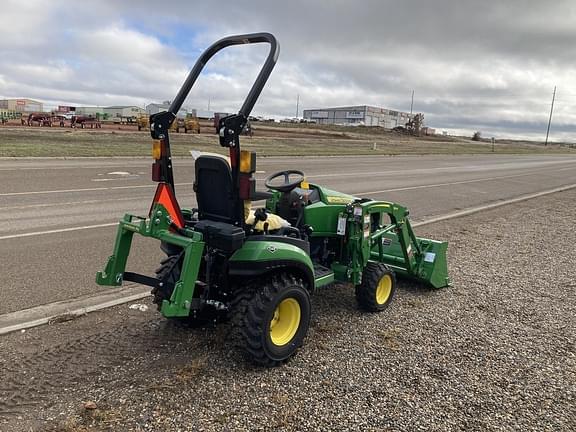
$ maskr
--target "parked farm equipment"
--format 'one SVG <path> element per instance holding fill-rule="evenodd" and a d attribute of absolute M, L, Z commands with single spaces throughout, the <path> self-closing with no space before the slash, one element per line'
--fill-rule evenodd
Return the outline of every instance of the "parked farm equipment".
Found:
<path fill-rule="evenodd" d="M 164 317 L 198 325 L 230 318 L 235 344 L 258 364 L 269 366 L 278 365 L 292 356 L 302 343 L 308 331 L 311 313 L 310 294 L 339 281 L 354 284 L 357 304 L 362 310 L 378 312 L 385 310 L 392 300 L 396 289 L 396 275 L 407 276 L 434 288 L 446 287 L 449 283 L 446 258 L 447 243 L 416 237 L 411 227 L 407 209 L 397 203 L 367 199 L 341 193 L 307 181 L 300 170 L 285 170 L 271 175 L 265 180 L 266 192 L 255 191 L 256 153 L 240 149 L 240 136 L 248 121 L 248 117 L 276 63 L 279 48 L 273 34 L 259 33 L 224 38 L 210 46 L 200 57 L 168 110 L 151 116 L 152 156 L 152 179 L 158 184 L 148 216 L 125 215 L 119 224 L 113 253 L 95 279 L 100 285 L 118 286 L 127 280 L 151 286 L 154 300 Z M 219 144 L 229 150 L 229 158 L 212 155 L 202 155 L 196 159 L 194 189 L 197 201 L 196 209 L 181 208 L 175 194 L 169 134 L 178 112 L 205 65 L 216 53 L 227 47 L 248 43 L 267 43 L 271 47 L 265 62 L 239 112 L 219 119 Z M 134 233 L 159 240 L 162 251 L 167 255 L 154 277 L 125 271 Z M 266 198 L 266 207 L 252 210 L 250 202 Z"/>
<path fill-rule="evenodd" d="M 185 134 L 189 131 L 200 133 L 200 126 L 199 122 L 197 118 L 193 116 L 188 116 L 184 118 L 176 118 L 170 126 L 170 130 L 177 133 L 183 130 Z M 144 130 L 149 130 L 150 124 L 150 117 L 148 116 L 142 115 L 137 118 L 137 126 L 139 131 Z"/>
<path fill-rule="evenodd" d="M 83 129 L 89 126 L 91 129 L 96 128 L 101 128 L 101 122 L 98 118 L 93 116 L 73 115 L 71 118 L 71 122 L 70 127 L 73 128 L 78 128 L 78 127 Z"/>
<path fill-rule="evenodd" d="M 149 124 L 150 126 L 149 120 L 149 116 L 145 115 L 139 115 L 136 120 L 138 131 L 145 130 L 149 130 Z"/>
<path fill-rule="evenodd" d="M 195 133 L 200 134 L 200 125 L 199 121 L 195 116 L 191 115 L 187 115 L 185 118 L 179 119 L 178 120 L 178 131 L 179 131 L 181 127 L 184 131 L 184 133 L 188 133 L 188 131 L 194 132 Z"/>
<path fill-rule="evenodd" d="M 22 125 L 33 126 L 35 125 L 52 127 L 54 122 L 58 120 L 54 115 L 50 113 L 37 112 L 35 113 L 30 113 L 27 118 L 22 117 L 21 119 Z"/>
<path fill-rule="evenodd" d="M 6 121 L 10 120 L 14 120 L 21 119 L 22 117 L 22 113 L 18 111 L 12 110 L 0 109 L 0 117 L 6 120 Z"/>

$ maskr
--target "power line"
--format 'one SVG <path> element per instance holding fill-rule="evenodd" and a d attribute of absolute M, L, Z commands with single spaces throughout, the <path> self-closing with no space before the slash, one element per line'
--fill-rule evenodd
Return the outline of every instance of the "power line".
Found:
<path fill-rule="evenodd" d="M 299 94 L 297 94 L 296 109 L 296 119 L 298 119 L 299 115 Z"/>
<path fill-rule="evenodd" d="M 548 141 L 549 133 L 551 122 L 553 112 L 554 102 L 556 91 L 556 86 L 554 86 L 554 88 L 551 105 L 549 120 L 547 130 L 545 142 L 545 146 L 547 146 Z"/>

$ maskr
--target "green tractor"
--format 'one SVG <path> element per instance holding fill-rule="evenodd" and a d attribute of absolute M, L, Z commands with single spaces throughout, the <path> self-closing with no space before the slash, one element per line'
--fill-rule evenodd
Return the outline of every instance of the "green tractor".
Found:
<path fill-rule="evenodd" d="M 308 331 L 311 314 L 310 296 L 317 290 L 337 282 L 352 283 L 359 308 L 372 312 L 383 311 L 392 301 L 396 287 L 396 274 L 411 277 L 437 289 L 449 285 L 446 257 L 447 243 L 416 237 L 410 225 L 407 209 L 399 204 L 355 197 L 307 182 L 302 172 L 295 170 L 282 171 L 266 178 L 267 192 L 255 189 L 256 153 L 241 150 L 239 139 L 253 107 L 276 63 L 279 47 L 273 35 L 264 33 L 226 37 L 210 46 L 200 57 L 167 112 L 150 115 L 153 161 L 151 178 L 159 183 L 148 216 L 125 215 L 119 224 L 114 250 L 103 271 L 98 272 L 96 280 L 100 285 L 118 286 L 127 280 L 151 286 L 154 300 L 163 316 L 193 325 L 230 319 L 234 339 L 239 348 L 259 365 L 274 366 L 286 361 L 301 346 Z M 182 209 L 176 199 L 168 133 L 181 106 L 208 60 L 223 48 L 247 43 L 267 43 L 271 46 L 266 61 L 238 114 L 225 117 L 219 120 L 219 144 L 229 150 L 229 158 L 212 155 L 202 155 L 196 159 L 194 189 L 197 200 L 197 209 Z M 160 240 L 160 246 L 166 256 L 154 277 L 125 271 L 134 233 Z M 251 202 L 267 199 L 265 207 L 253 210 Z"/>

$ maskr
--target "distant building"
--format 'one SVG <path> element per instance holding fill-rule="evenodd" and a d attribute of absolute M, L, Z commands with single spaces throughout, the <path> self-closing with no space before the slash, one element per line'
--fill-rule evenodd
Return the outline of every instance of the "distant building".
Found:
<path fill-rule="evenodd" d="M 433 128 L 425 126 L 421 128 L 421 132 L 422 134 L 427 136 L 434 135 L 436 134 L 436 130 Z"/>
<path fill-rule="evenodd" d="M 409 113 L 371 106 L 364 105 L 362 106 L 353 106 L 304 110 L 303 115 L 304 119 L 321 124 L 354 125 L 377 126 L 391 129 L 397 126 L 404 126 L 414 115 Z"/>
<path fill-rule="evenodd" d="M 201 110 L 195 109 L 191 111 L 194 111 L 197 118 L 202 119 L 213 119 L 215 114 L 214 111 L 206 110 Z"/>
<path fill-rule="evenodd" d="M 92 116 L 103 116 L 104 114 L 104 108 L 102 107 L 88 106 L 85 106 L 81 107 L 75 107 L 75 115 Z"/>
<path fill-rule="evenodd" d="M 43 112 L 43 103 L 35 100 L 23 98 L 21 99 L 8 99 L 0 100 L 0 110 L 15 111 L 24 113 L 37 112 Z"/>
<path fill-rule="evenodd" d="M 59 105 L 55 112 L 61 114 L 75 113 L 76 111 L 76 107 L 74 106 L 63 105 Z"/>
<path fill-rule="evenodd" d="M 168 111 L 170 107 L 170 103 L 161 103 L 163 104 L 156 103 L 152 103 L 148 105 L 147 105 L 145 109 L 147 115 L 157 114 L 157 113 L 165 111 Z M 179 118 L 186 118 L 187 112 L 185 109 L 181 109 L 177 114 L 178 119 Z"/>
<path fill-rule="evenodd" d="M 115 119 L 128 118 L 132 118 L 140 116 L 138 115 L 146 114 L 146 110 L 142 108 L 135 106 L 111 106 L 102 108 L 105 116 L 106 114 L 108 118 L 112 120 Z"/>
<path fill-rule="evenodd" d="M 170 104 L 165 103 L 161 104 L 157 103 L 151 103 L 145 107 L 146 113 L 147 114 L 149 115 L 156 114 L 163 111 L 167 111 L 169 108 Z"/>

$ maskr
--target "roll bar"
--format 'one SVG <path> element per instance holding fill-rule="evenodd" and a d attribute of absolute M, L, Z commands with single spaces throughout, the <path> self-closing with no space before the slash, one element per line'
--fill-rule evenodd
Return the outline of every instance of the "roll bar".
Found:
<path fill-rule="evenodd" d="M 219 40 L 206 49 L 196 62 L 178 93 L 170 106 L 168 111 L 175 116 L 181 107 L 207 62 L 218 52 L 227 47 L 235 45 L 258 43 L 270 43 L 270 50 L 265 62 L 252 87 L 243 104 L 238 113 L 247 118 L 251 112 L 276 63 L 279 53 L 279 45 L 275 37 L 269 33 L 254 33 L 250 34 L 229 36 Z"/>
<path fill-rule="evenodd" d="M 220 144 L 225 147 L 231 147 L 231 157 L 236 161 L 239 151 L 239 134 L 245 125 L 254 106 L 276 63 L 279 53 L 279 45 L 275 37 L 269 33 L 255 33 L 242 35 L 228 36 L 216 42 L 206 49 L 196 62 L 179 91 L 168 110 L 150 116 L 150 131 L 152 139 L 161 141 L 161 157 L 153 163 L 152 172 L 153 181 L 168 183 L 174 191 L 174 184 L 169 137 L 169 128 L 175 119 L 185 100 L 206 64 L 216 53 L 229 46 L 256 43 L 270 43 L 270 50 L 266 59 L 240 110 L 237 115 L 225 117 L 220 120 L 221 125 Z M 235 163 L 231 163 L 235 171 Z"/>

